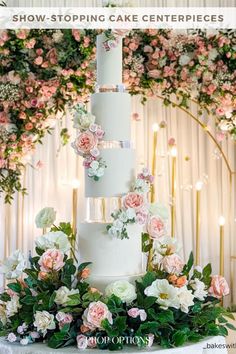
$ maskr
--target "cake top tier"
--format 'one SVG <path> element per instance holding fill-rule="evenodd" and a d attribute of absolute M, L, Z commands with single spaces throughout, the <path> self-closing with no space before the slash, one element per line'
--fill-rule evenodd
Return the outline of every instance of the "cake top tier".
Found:
<path fill-rule="evenodd" d="M 97 53 L 96 57 L 97 61 L 97 83 L 99 86 L 108 85 L 118 85 L 122 83 L 122 37 L 119 37 L 119 41 L 115 47 L 108 50 L 105 49 L 104 42 L 108 40 L 104 33 L 97 36 Z"/>

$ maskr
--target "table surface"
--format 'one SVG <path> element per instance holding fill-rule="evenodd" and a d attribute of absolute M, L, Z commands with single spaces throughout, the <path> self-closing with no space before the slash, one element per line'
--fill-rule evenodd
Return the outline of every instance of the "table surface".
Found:
<path fill-rule="evenodd" d="M 227 354 L 227 349 L 222 347 L 218 349 L 213 346 L 221 344 L 223 346 L 226 342 L 224 337 L 218 336 L 216 337 L 210 337 L 198 343 L 184 345 L 186 346 L 170 349 L 163 349 L 157 346 L 154 346 L 150 348 L 141 349 L 137 349 L 137 347 L 126 347 L 118 353 L 127 354 L 133 353 L 172 354 L 183 354 L 186 350 L 186 354 Z M 75 347 L 70 347 L 59 349 L 52 349 L 46 346 L 46 344 L 41 343 L 37 343 L 25 346 L 20 345 L 19 343 L 15 343 L 11 344 L 6 342 L 4 338 L 0 338 L 0 354 L 61 354 L 78 354 L 79 350 Z M 103 354 L 112 353 L 112 352 L 104 350 L 103 351 L 95 349 L 86 349 L 84 354 Z"/>

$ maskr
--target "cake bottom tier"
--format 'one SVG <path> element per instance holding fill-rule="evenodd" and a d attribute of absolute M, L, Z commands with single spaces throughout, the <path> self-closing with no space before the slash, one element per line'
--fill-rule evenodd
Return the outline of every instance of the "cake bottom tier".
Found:
<path fill-rule="evenodd" d="M 128 225 L 128 234 L 129 238 L 122 240 L 109 235 L 106 230 L 107 223 L 81 223 L 79 226 L 79 250 L 80 262 L 92 262 L 91 271 L 90 283 L 95 287 L 99 285 L 100 288 L 103 287 L 112 282 L 119 279 L 129 279 L 131 280 L 138 277 L 143 274 L 144 270 L 141 243 L 142 226 L 136 224 Z M 92 280 L 94 280 L 94 285 L 93 285 Z"/>

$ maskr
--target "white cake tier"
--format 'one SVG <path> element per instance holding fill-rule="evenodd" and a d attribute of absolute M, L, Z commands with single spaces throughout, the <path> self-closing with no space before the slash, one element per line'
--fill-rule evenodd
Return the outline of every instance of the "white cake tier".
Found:
<path fill-rule="evenodd" d="M 109 92 L 105 93 L 96 93 L 92 95 L 91 100 L 91 109 L 92 113 L 96 116 L 96 123 L 100 125 L 105 132 L 103 140 L 112 140 L 129 141 L 131 137 L 131 121 L 130 117 L 131 113 L 131 99 L 129 93 L 115 92 Z"/>
<path fill-rule="evenodd" d="M 92 279 L 96 279 L 96 284 L 100 285 L 103 287 L 112 281 L 117 280 L 119 277 L 123 279 L 130 276 L 138 276 L 143 273 L 143 264 L 141 248 L 141 240 L 142 226 L 136 224 L 128 225 L 128 231 L 129 239 L 123 239 L 123 240 L 110 236 L 105 229 L 108 224 L 104 223 L 81 223 L 78 228 L 79 240 L 79 244 L 80 262 L 92 261 L 91 270 Z"/>
<path fill-rule="evenodd" d="M 116 47 L 108 51 L 106 51 L 102 43 L 107 40 L 106 36 L 103 34 L 97 35 L 97 53 L 96 57 L 97 63 L 97 81 L 98 85 L 116 85 L 122 83 L 122 38 L 119 39 L 119 42 Z"/>
<path fill-rule="evenodd" d="M 107 167 L 103 176 L 98 180 L 100 181 L 95 181 L 91 178 L 87 176 L 87 171 L 85 168 L 85 197 L 112 197 L 119 196 L 128 192 L 129 192 L 132 181 L 133 182 L 135 175 L 134 167 L 135 165 L 135 149 L 120 148 L 115 149 L 101 149 L 101 156 L 106 162 Z"/>

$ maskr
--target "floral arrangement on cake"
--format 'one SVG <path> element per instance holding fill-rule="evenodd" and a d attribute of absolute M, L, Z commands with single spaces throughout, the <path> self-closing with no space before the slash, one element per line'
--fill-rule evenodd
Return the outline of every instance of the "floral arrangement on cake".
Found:
<path fill-rule="evenodd" d="M 88 176 L 97 181 L 104 175 L 104 171 L 107 166 L 105 161 L 100 156 L 99 145 L 99 141 L 101 141 L 105 133 L 102 129 L 102 127 L 96 124 L 95 121 L 96 117 L 92 114 L 87 111 L 84 106 L 79 105 L 74 108 L 74 128 L 79 129 L 79 133 L 75 140 L 72 144 L 72 146 L 77 154 L 81 155 L 84 159 L 83 163 L 84 167 L 88 170 Z"/>
<path fill-rule="evenodd" d="M 21 174 L 31 155 L 35 149 L 36 143 L 41 142 L 44 135 L 52 129 L 57 119 L 64 115 L 55 113 L 65 111 L 68 105 L 72 106 L 78 103 L 87 101 L 90 94 L 94 91 L 95 77 L 95 38 L 98 31 L 69 29 L 57 30 L 22 30 L 0 30 L 0 37 L 0 193 L 5 193 L 5 202 L 10 202 L 15 191 L 25 191 L 21 183 Z M 164 104 L 169 104 L 170 94 L 176 94 L 178 99 L 177 105 L 188 107 L 188 99 L 193 99 L 205 110 L 215 115 L 219 129 L 224 135 L 228 132 L 232 138 L 236 139 L 235 96 L 235 74 L 236 48 L 235 31 L 220 31 L 213 35 L 209 35 L 203 31 L 193 34 L 181 35 L 169 30 L 135 30 L 128 33 L 124 39 L 124 81 L 132 94 L 142 94 L 144 99 L 160 94 L 165 98 Z M 109 50 L 114 46 L 118 36 L 126 33 L 109 32 L 107 45 Z M 64 129 L 61 134 L 64 143 L 69 140 L 68 132 Z M 95 170 L 99 168 L 95 162 Z"/>
<path fill-rule="evenodd" d="M 75 257 L 70 258 L 68 254 L 72 251 L 71 242 L 74 237 L 70 224 L 65 222 L 55 226 L 55 211 L 51 208 L 45 208 L 36 217 L 37 226 L 44 229 L 50 227 L 49 231 L 36 239 L 35 255 L 27 260 L 19 249 L 1 264 L 1 272 L 5 274 L 7 281 L 6 289 L 0 294 L 0 332 L 10 343 L 19 342 L 22 346 L 42 341 L 52 348 L 64 347 L 75 344 L 79 349 L 94 348 L 115 350 L 122 349 L 127 343 L 140 347 L 151 347 L 155 342 L 164 348 L 180 346 L 187 342 L 196 342 L 207 336 L 228 334 L 227 328 L 235 329 L 233 325 L 227 322 L 227 318 L 233 319 L 232 314 L 219 305 L 221 299 L 229 293 L 229 288 L 225 279 L 221 276 L 211 274 L 211 265 L 209 264 L 203 268 L 193 266 L 193 258 L 192 253 L 186 265 L 177 253 L 180 248 L 176 240 L 161 236 L 156 241 L 156 252 L 157 260 L 150 271 L 136 281 L 135 285 L 122 280 L 111 283 L 106 288 L 104 294 L 87 283 L 85 279 L 89 276 L 89 262 L 79 265 Z"/>

